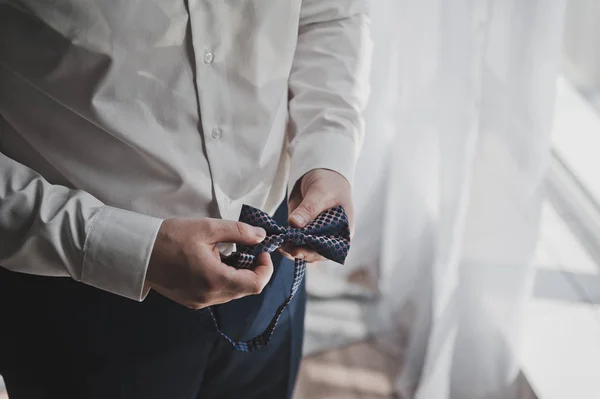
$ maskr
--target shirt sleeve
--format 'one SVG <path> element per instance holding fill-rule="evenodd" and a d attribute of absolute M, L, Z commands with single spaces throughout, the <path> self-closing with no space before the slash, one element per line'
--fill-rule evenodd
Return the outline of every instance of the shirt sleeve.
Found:
<path fill-rule="evenodd" d="M 113 293 L 136 300 L 142 300 L 147 292 L 144 288 L 144 281 L 151 252 L 162 220 L 152 217 L 107 206 L 88 193 L 49 183 L 36 172 L 0 153 L 0 265 L 6 269 L 31 274 L 51 276 L 70 276 L 76 280 Z"/>
<path fill-rule="evenodd" d="M 298 40 L 289 81 L 290 98 L 289 103 L 289 128 L 290 142 L 289 151 L 291 160 L 288 193 L 292 189 L 297 180 L 310 170 L 318 168 L 330 169 L 339 173 L 352 183 L 356 164 L 364 134 L 364 124 L 362 115 L 368 96 L 368 85 L 371 54 L 371 45 L 368 23 L 368 0 L 302 0 Z"/>

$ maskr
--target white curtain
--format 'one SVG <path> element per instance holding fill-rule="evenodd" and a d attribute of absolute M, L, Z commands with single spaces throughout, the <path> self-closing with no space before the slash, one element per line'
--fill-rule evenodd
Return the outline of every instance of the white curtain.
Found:
<path fill-rule="evenodd" d="M 536 241 L 544 172 L 549 155 L 549 138 L 564 11 L 564 0 L 375 0 L 371 6 L 374 49 L 371 101 L 367 111 L 367 136 L 356 179 L 357 230 L 347 267 L 324 267 L 339 278 L 358 269 L 367 269 L 379 284 L 378 329 L 388 332 L 378 342 L 404 359 L 394 388 L 403 399 L 507 399 L 520 397 L 517 386 L 520 313 L 530 292 L 533 269 L 529 266 Z"/>

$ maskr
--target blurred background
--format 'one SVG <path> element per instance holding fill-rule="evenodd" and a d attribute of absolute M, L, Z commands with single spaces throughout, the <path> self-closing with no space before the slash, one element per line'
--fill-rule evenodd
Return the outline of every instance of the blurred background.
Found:
<path fill-rule="evenodd" d="M 296 398 L 334 398 L 507 399 L 511 398 L 600 399 L 600 0 L 552 0 L 440 1 L 380 0 L 371 3 L 374 51 L 371 101 L 367 113 L 367 134 L 356 186 L 358 224 L 348 265 L 323 264 L 310 270 L 306 353 Z"/>
<path fill-rule="evenodd" d="M 346 267 L 326 262 L 311 268 L 308 275 L 309 304 L 306 323 L 305 354 L 295 399 L 411 398 L 424 399 L 509 399 L 513 398 L 600 399 L 600 0 L 378 0 L 371 3 L 374 50 L 370 102 L 366 114 L 366 137 L 355 184 L 357 231 Z M 0 398 L 7 399 L 0 380 Z"/>

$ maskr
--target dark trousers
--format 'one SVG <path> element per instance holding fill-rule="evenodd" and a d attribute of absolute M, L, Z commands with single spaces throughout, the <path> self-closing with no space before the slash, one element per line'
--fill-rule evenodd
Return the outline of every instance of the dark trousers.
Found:
<path fill-rule="evenodd" d="M 238 352 L 216 334 L 207 310 L 194 311 L 151 292 L 144 302 L 139 303 L 89 287 L 66 278 L 50 278 L 10 272 L 0 267 L 0 373 L 4 377 L 10 399 L 56 398 L 149 399 L 243 398 L 280 399 L 291 397 L 301 356 L 305 305 L 305 293 L 303 285 L 280 321 L 270 345 L 265 349 L 251 353 Z M 245 298 L 217 307 L 217 315 L 225 332 L 236 339 L 248 339 L 260 333 L 268 324 L 276 309 L 288 294 L 292 279 L 293 263 L 274 254 L 275 274 L 262 294 Z M 280 222 L 285 220 L 285 209 L 280 209 L 277 216 Z"/>

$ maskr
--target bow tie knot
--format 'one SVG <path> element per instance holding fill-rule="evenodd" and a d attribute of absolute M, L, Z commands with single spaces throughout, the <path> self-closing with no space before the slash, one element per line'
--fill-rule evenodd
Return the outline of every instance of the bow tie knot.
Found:
<path fill-rule="evenodd" d="M 342 206 L 330 209 L 321 214 L 305 228 L 296 228 L 280 226 L 276 221 L 263 211 L 244 204 L 239 220 L 245 223 L 262 228 L 267 232 L 267 236 L 261 243 L 254 245 L 239 245 L 236 252 L 224 259 L 225 263 L 238 268 L 251 268 L 255 257 L 262 252 L 273 252 L 285 243 L 306 246 L 323 256 L 338 263 L 343 264 L 348 253 L 350 240 L 350 230 L 347 216 Z"/>
<path fill-rule="evenodd" d="M 222 259 L 224 263 L 237 268 L 253 268 L 255 257 L 262 252 L 270 253 L 274 251 L 285 243 L 308 247 L 322 256 L 343 265 L 349 250 L 350 240 L 350 230 L 347 216 L 342 206 L 330 209 L 322 213 L 312 222 L 304 228 L 290 228 L 281 226 L 272 218 L 267 213 L 244 204 L 240 216 L 239 221 L 264 229 L 268 235 L 261 243 L 254 245 L 238 245 L 237 251 Z M 234 341 L 219 329 L 218 322 L 212 311 L 209 307 L 217 332 L 233 345 L 239 351 L 252 351 L 257 350 L 267 345 L 273 333 L 278 320 L 286 306 L 291 302 L 305 274 L 306 260 L 296 258 L 295 262 L 291 293 L 284 303 L 280 306 L 271 322 L 262 334 L 248 341 Z"/>
<path fill-rule="evenodd" d="M 296 238 L 293 236 L 299 236 L 304 235 L 304 233 L 303 229 L 295 228 L 288 228 L 285 233 L 286 237 L 288 240 L 292 240 Z"/>
<path fill-rule="evenodd" d="M 292 228 L 288 228 L 284 235 L 284 243 L 289 243 L 297 245 L 303 245 L 307 244 L 306 239 L 307 238 L 306 234 L 303 230 L 303 229 Z"/>

